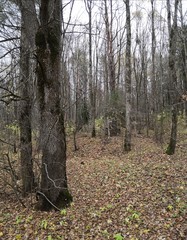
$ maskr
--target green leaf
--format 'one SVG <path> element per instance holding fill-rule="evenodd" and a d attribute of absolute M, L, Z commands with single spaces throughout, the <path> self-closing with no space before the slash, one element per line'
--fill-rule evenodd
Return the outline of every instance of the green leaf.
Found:
<path fill-rule="evenodd" d="M 65 216 L 67 214 L 67 210 L 66 209 L 62 209 L 60 213 L 62 213 L 60 214 Z"/>
<path fill-rule="evenodd" d="M 115 240 L 123 240 L 124 239 L 122 235 L 119 233 L 117 234 L 115 234 L 114 237 Z"/>
<path fill-rule="evenodd" d="M 18 234 L 17 236 L 16 234 L 16 240 L 18 240 L 22 238 L 21 235 L 22 234 Z"/>
<path fill-rule="evenodd" d="M 171 211 L 173 210 L 173 206 L 172 205 L 168 205 L 167 208 L 170 212 Z"/>
<path fill-rule="evenodd" d="M 22 219 L 21 216 L 16 216 L 16 224 L 19 224 L 20 223 Z"/>
<path fill-rule="evenodd" d="M 31 215 L 26 218 L 26 223 L 30 223 L 33 219 L 33 216 Z"/>
<path fill-rule="evenodd" d="M 46 229 L 47 229 L 48 224 L 47 220 L 42 220 L 41 224 L 41 228 Z"/>

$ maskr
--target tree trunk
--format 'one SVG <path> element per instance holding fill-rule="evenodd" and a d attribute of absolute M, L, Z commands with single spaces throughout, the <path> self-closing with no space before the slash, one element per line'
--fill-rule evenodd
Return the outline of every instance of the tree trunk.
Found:
<path fill-rule="evenodd" d="M 177 134 L 177 86 L 177 79 L 175 63 L 176 49 L 176 42 L 177 22 L 177 12 L 179 0 L 175 0 L 175 10 L 173 22 L 173 26 L 171 28 L 170 21 L 170 14 L 171 16 L 170 9 L 170 4 L 169 0 L 167 2 L 168 10 L 167 8 L 168 14 L 169 23 L 168 21 L 169 37 L 169 42 L 170 40 L 169 49 L 169 78 L 171 82 L 170 83 L 170 98 L 172 102 L 172 124 L 171 128 L 170 141 L 168 146 L 166 152 L 168 155 L 171 155 L 175 153 L 176 142 Z"/>
<path fill-rule="evenodd" d="M 153 0 L 151 0 L 151 19 L 152 33 L 151 31 L 152 39 L 151 55 L 152 61 L 152 69 L 151 73 L 152 95 L 152 106 L 151 106 L 153 114 L 153 124 L 155 139 L 157 143 L 158 140 L 158 132 L 157 113 L 158 115 L 157 102 L 158 97 L 157 90 L 156 77 L 155 66 L 155 62 L 156 44 L 155 27 L 155 6 L 154 8 L 155 1 Z"/>
<path fill-rule="evenodd" d="M 127 0 L 125 1 L 126 5 L 126 18 L 127 34 L 126 53 L 125 63 L 126 67 L 125 81 L 126 99 L 126 126 L 125 133 L 124 150 L 128 152 L 131 150 L 131 28 L 130 15 L 130 11 L 129 0 Z"/>
<path fill-rule="evenodd" d="M 117 123 L 117 119 L 115 111 L 117 106 L 117 100 L 118 98 L 116 88 L 116 77 L 115 70 L 116 70 L 114 58 L 114 52 L 113 43 L 114 41 L 112 29 L 113 25 L 113 12 L 112 1 L 108 2 L 110 3 L 110 15 L 108 12 L 107 0 L 104 0 L 104 5 L 105 17 L 104 15 L 105 21 L 106 33 L 106 37 L 107 45 L 106 43 L 107 49 L 107 66 L 109 84 L 110 96 L 110 107 L 111 109 L 109 113 L 109 119 L 111 123 L 111 128 L 109 128 L 109 134 L 110 136 L 114 136 L 118 135 L 120 129 L 118 127 Z M 109 15 L 110 17 L 110 22 L 109 19 Z"/>
<path fill-rule="evenodd" d="M 175 106 L 174 106 L 172 110 L 172 121 L 171 132 L 170 141 L 166 151 L 166 154 L 171 155 L 173 155 L 175 152 L 176 145 L 177 131 L 177 110 Z"/>
<path fill-rule="evenodd" d="M 39 191 L 40 203 L 40 210 L 49 210 L 53 208 L 59 209 L 67 206 L 72 201 L 72 197 L 68 190 L 66 171 L 66 144 L 63 112 L 60 106 L 60 91 L 61 69 L 61 52 L 62 48 L 61 43 L 61 33 L 62 15 L 61 17 L 62 4 L 61 0 L 41 0 L 40 17 L 41 24 L 37 31 L 36 38 L 37 54 L 38 66 L 37 70 L 38 74 L 38 88 L 40 105 L 41 119 L 42 127 L 41 125 L 42 155 L 42 164 L 41 187 L 41 191 Z"/>
<path fill-rule="evenodd" d="M 183 63 L 181 67 L 182 67 L 182 77 L 183 85 L 183 89 L 186 95 L 187 89 L 187 41 L 185 40 L 186 32 L 186 27 L 184 23 L 183 13 L 183 9 L 182 0 L 180 0 L 180 18 L 181 22 L 182 38 L 181 36 L 182 44 L 182 52 L 181 57 L 182 55 L 182 61 Z M 187 103 L 185 100 L 184 104 L 184 108 L 186 124 L 187 126 Z"/>
<path fill-rule="evenodd" d="M 20 94 L 22 98 L 21 102 L 20 103 L 19 120 L 20 130 L 20 148 L 21 168 L 22 185 L 23 185 L 22 191 L 24 196 L 28 193 L 31 192 L 33 187 L 34 181 L 33 165 L 32 158 L 32 142 L 31 115 L 31 105 L 30 92 L 29 94 L 30 89 L 30 85 L 29 81 L 30 69 L 29 71 L 30 65 L 30 56 L 29 47 L 25 40 L 24 31 L 22 27 L 21 46 L 21 56 L 20 60 L 21 62 L 20 67 L 21 79 L 20 84 L 21 82 Z"/>
<path fill-rule="evenodd" d="M 19 7 L 21 11 L 22 20 L 21 29 L 21 40 L 20 63 L 20 95 L 22 99 L 20 105 L 19 121 L 20 127 L 20 147 L 21 169 L 21 174 L 23 187 L 22 192 L 23 190 L 23 196 L 32 191 L 34 182 L 34 178 L 32 156 L 32 139 L 31 116 L 32 105 L 31 94 L 31 89 L 33 78 L 32 80 L 33 75 L 32 70 L 33 63 L 32 58 L 32 51 L 34 51 L 35 43 L 35 35 L 37 28 L 37 20 L 36 15 L 35 6 L 33 1 L 25 0 L 19 1 Z"/>
<path fill-rule="evenodd" d="M 95 88 L 93 80 L 93 74 L 92 67 L 93 69 L 92 58 L 92 6 L 92 0 L 88 0 L 90 1 L 87 1 L 87 5 L 89 18 L 89 90 L 90 96 L 91 114 L 91 135 L 92 137 L 96 137 L 95 119 L 95 111 L 96 113 L 95 106 L 96 108 L 95 99 Z"/>

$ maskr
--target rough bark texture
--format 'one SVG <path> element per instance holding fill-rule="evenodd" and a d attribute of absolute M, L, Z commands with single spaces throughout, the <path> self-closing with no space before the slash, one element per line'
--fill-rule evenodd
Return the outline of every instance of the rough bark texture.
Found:
<path fill-rule="evenodd" d="M 24 35 L 25 35 L 23 31 L 22 30 L 21 53 L 21 62 L 20 67 L 21 79 L 20 83 L 21 88 L 20 93 L 22 99 L 20 103 L 19 121 L 20 129 L 20 149 L 21 169 L 21 173 L 23 189 L 23 195 L 24 195 L 32 190 L 34 182 L 33 164 L 32 159 L 32 139 L 31 135 L 32 131 L 31 126 L 31 103 L 29 91 L 29 77 L 30 71 L 29 69 L 30 55 L 27 44 L 24 44 L 27 42 Z"/>
<path fill-rule="evenodd" d="M 40 210 L 48 210 L 54 207 L 57 208 L 62 208 L 68 205 L 71 200 L 72 202 L 72 197 L 69 192 L 67 187 L 66 166 L 66 145 L 64 124 L 63 113 L 60 106 L 60 98 L 61 50 L 61 24 L 62 18 L 61 14 L 62 6 L 61 0 L 41 0 L 40 16 L 41 26 L 40 26 L 36 35 L 37 56 L 38 64 L 38 88 L 40 104 L 41 117 L 42 127 L 41 125 L 42 153 L 42 162 L 41 191 L 39 192 L 40 200 Z"/>
<path fill-rule="evenodd" d="M 27 0 L 23 0 L 18 3 L 21 13 L 22 18 L 21 39 L 20 64 L 20 95 L 22 99 L 20 103 L 20 112 L 19 116 L 20 132 L 20 147 L 21 169 L 21 173 L 23 188 L 23 196 L 27 193 L 32 191 L 34 180 L 33 166 L 32 157 L 32 139 L 31 116 L 32 105 L 31 100 L 31 91 L 33 72 L 32 74 L 33 69 L 32 68 L 33 64 L 32 55 L 34 50 L 35 44 L 35 35 L 37 28 L 37 21 L 35 8 L 34 1 Z"/>
<path fill-rule="evenodd" d="M 126 0 L 126 18 L 127 34 L 126 53 L 126 59 L 125 57 L 126 64 L 125 62 L 126 68 L 125 82 L 126 96 L 126 128 L 125 133 L 124 150 L 128 152 L 129 151 L 131 150 L 131 32 L 130 15 L 130 11 L 129 0 Z"/>
<path fill-rule="evenodd" d="M 177 111 L 176 107 L 173 107 L 172 112 L 172 119 L 171 132 L 170 141 L 168 146 L 166 152 L 168 155 L 173 155 L 175 153 L 177 134 Z"/>
<path fill-rule="evenodd" d="M 170 83 L 170 98 L 172 102 L 172 124 L 171 128 L 170 141 L 168 146 L 166 152 L 168 155 L 171 155 L 175 153 L 176 142 L 177 134 L 177 87 L 177 77 L 175 63 L 176 47 L 176 43 L 177 23 L 177 12 L 179 0 L 175 0 L 175 10 L 173 22 L 173 26 L 171 28 L 170 22 L 169 22 L 168 21 L 169 37 L 169 42 L 170 40 L 169 49 L 169 78 L 171 82 Z M 170 10 L 170 3 L 169 0 L 167 5 L 168 7 L 167 12 L 168 10 L 168 20 L 170 21 L 170 15 L 171 15 Z"/>

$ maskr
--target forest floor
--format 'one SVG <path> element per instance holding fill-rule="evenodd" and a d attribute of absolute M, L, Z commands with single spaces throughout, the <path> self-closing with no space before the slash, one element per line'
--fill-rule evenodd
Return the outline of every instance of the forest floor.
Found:
<path fill-rule="evenodd" d="M 0 239 L 4 239 L 57 240 L 59 239 L 76 240 L 80 239 L 85 240 L 97 239 L 98 240 L 112 239 L 123 240 L 187 240 L 187 151 L 186 147 L 178 146 L 176 154 L 172 156 L 166 155 L 161 147 L 149 138 L 137 136 L 133 139 L 133 149 L 130 153 L 126 154 L 122 152 L 122 137 L 111 138 L 107 141 L 97 138 L 93 139 L 88 137 L 78 136 L 78 141 L 79 151 L 73 152 L 73 144 L 71 140 L 68 141 L 68 156 L 67 163 L 69 187 L 74 199 L 70 207 L 59 212 L 42 212 L 34 210 L 34 198 L 23 199 L 28 208 L 24 208 L 14 197 L 5 198 L 1 195 L 0 204 Z"/>

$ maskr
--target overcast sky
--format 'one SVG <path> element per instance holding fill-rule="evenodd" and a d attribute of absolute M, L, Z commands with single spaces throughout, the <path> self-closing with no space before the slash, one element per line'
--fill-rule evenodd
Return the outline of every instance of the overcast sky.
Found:
<path fill-rule="evenodd" d="M 72 20 L 76 20 L 78 22 L 84 23 L 88 22 L 88 15 L 85 8 L 84 0 L 75 0 L 74 3 L 72 14 Z M 130 0 L 131 6 L 131 12 L 132 16 L 133 14 L 136 10 L 136 9 L 141 10 L 143 14 L 144 14 L 148 13 L 151 9 L 151 1 L 149 0 Z M 158 12 L 165 15 L 166 11 L 166 0 L 155 0 L 155 7 Z M 111 0 L 113 1 L 113 5 L 114 11 L 116 7 L 117 7 L 121 8 L 121 11 L 125 10 L 125 5 L 123 1 L 124 0 Z M 102 1 L 98 0 L 92 0 L 94 5 L 93 12 L 98 15 L 98 9 L 101 5 Z M 183 9 L 183 13 L 187 19 L 187 0 L 182 0 Z M 69 7 L 66 7 L 64 12 L 65 18 L 69 17 Z M 173 7 L 174 4 L 174 0 L 171 0 L 171 6 Z M 63 0 L 63 3 L 65 4 L 69 1 L 67 0 Z"/>

